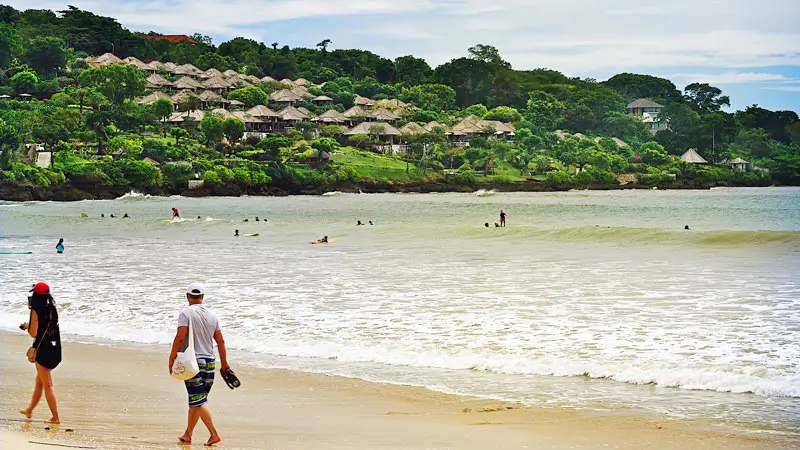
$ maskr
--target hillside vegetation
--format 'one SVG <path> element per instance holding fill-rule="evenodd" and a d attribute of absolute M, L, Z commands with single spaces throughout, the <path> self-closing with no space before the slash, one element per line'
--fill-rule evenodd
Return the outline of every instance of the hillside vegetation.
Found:
<path fill-rule="evenodd" d="M 210 193 L 294 191 L 298 187 L 367 183 L 390 184 L 448 183 L 464 186 L 486 183 L 508 186 L 536 183 L 556 187 L 615 185 L 620 177 L 643 185 L 673 185 L 723 182 L 733 185 L 800 184 L 800 122 L 795 111 L 771 111 L 755 105 L 728 113 L 729 98 L 713 85 L 694 83 L 681 92 L 671 81 L 649 75 L 621 73 L 605 81 L 569 77 L 550 69 L 514 70 L 495 47 L 480 44 L 469 48 L 467 54 L 432 69 L 425 60 L 410 55 L 391 60 L 361 49 L 333 49 L 329 39 L 311 48 L 297 48 L 239 38 L 214 45 L 209 37 L 197 33 L 188 39 L 159 39 L 157 32 L 133 33 L 114 20 L 72 7 L 64 11 L 18 10 L 0 4 L 0 184 L 53 189 L 66 185 L 89 192 L 113 186 L 165 192 L 183 192 L 191 180 L 203 180 Z M 661 105 L 656 121 L 648 122 L 628 109 L 630 102 L 643 98 Z M 709 164 L 692 164 L 679 157 L 692 147 Z M 37 146 L 53 155 L 48 167 L 37 167 Z M 322 119 L 345 113 L 348 119 Z M 208 89 L 210 78 L 221 85 Z M 237 190 L 212 189 L 228 185 Z"/>

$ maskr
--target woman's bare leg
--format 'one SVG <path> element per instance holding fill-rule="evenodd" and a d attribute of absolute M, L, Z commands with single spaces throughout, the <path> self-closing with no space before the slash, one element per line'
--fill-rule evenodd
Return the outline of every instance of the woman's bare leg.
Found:
<path fill-rule="evenodd" d="M 34 410 L 40 401 L 42 396 L 43 390 L 43 386 L 37 370 L 35 381 L 35 385 L 30 404 L 28 408 L 18 411 L 22 414 L 29 419 L 30 419 Z"/>
<path fill-rule="evenodd" d="M 40 378 L 46 400 L 52 415 L 51 419 L 45 421 L 46 423 L 59 424 L 60 420 L 57 407 L 57 402 L 54 390 L 51 374 L 51 369 L 48 369 L 42 366 L 37 363 L 36 366 L 39 379 Z"/>

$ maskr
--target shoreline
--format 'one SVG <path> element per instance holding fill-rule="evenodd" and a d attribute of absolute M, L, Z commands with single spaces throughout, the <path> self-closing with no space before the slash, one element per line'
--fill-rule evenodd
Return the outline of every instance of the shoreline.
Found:
<path fill-rule="evenodd" d="M 0 183 L 0 201 L 62 201 L 105 200 L 114 199 L 132 191 L 159 196 L 181 195 L 187 197 L 212 197 L 223 196 L 234 197 L 243 195 L 260 196 L 320 195 L 336 191 L 347 193 L 437 193 L 455 192 L 469 193 L 481 190 L 494 190 L 500 192 L 562 192 L 574 189 L 599 190 L 647 190 L 651 189 L 670 190 L 706 190 L 715 187 L 766 187 L 777 185 L 773 182 L 741 183 L 722 181 L 705 181 L 689 180 L 647 184 L 630 183 L 626 184 L 608 183 L 577 184 L 572 182 L 556 184 L 538 181 L 530 181 L 506 183 L 478 182 L 466 184 L 438 180 L 434 181 L 407 183 L 377 182 L 367 183 L 343 182 L 319 185 L 283 185 L 252 187 L 240 185 L 233 182 L 211 185 L 196 189 L 173 186 L 169 187 L 143 188 L 128 186 L 87 186 L 68 184 L 45 187 L 4 183 Z"/>
<path fill-rule="evenodd" d="M 681 420 L 629 410 L 591 411 L 554 407 L 525 407 L 498 401 L 439 393 L 419 387 L 368 382 L 357 379 L 278 369 L 264 369 L 238 362 L 234 351 L 230 360 L 244 386 L 232 392 L 218 378 L 209 403 L 226 448 L 304 448 L 327 449 L 351 448 L 406 449 L 441 448 L 466 449 L 505 448 L 594 448 L 606 446 L 632 448 L 707 448 L 712 449 L 791 448 L 799 443 L 799 436 L 734 429 L 712 421 Z M 186 411 L 184 387 L 166 374 L 166 346 L 152 346 L 153 351 L 110 346 L 64 342 L 64 361 L 53 373 L 63 424 L 48 431 L 41 422 L 48 413 L 44 399 L 34 414 L 34 423 L 17 421 L 17 410 L 28 402 L 33 381 L 32 368 L 23 356 L 30 339 L 21 334 L 1 331 L 3 376 L 0 409 L 2 442 L 38 441 L 101 448 L 171 448 L 184 425 Z M 196 430 L 195 440 L 198 444 L 208 438 L 200 425 Z"/>

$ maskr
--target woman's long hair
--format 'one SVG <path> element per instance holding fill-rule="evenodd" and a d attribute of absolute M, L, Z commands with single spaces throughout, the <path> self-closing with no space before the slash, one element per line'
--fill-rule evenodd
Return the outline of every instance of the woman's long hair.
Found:
<path fill-rule="evenodd" d="M 38 301 L 44 302 L 46 309 L 49 313 L 50 316 L 48 324 L 48 330 L 46 330 L 45 335 L 52 330 L 54 326 L 58 326 L 58 314 L 54 299 L 51 294 L 41 294 L 33 293 L 31 299 L 31 303 Z"/>

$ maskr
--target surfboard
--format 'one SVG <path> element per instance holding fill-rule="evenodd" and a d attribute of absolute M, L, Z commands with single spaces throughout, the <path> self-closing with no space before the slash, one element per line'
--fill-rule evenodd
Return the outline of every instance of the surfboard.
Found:
<path fill-rule="evenodd" d="M 10 251 L 8 252 L 0 252 L 0 254 L 31 254 L 34 252 L 29 251 L 25 251 L 17 252 Z"/>
<path fill-rule="evenodd" d="M 245 234 L 242 236 L 251 237 L 258 237 L 259 235 L 259 233 L 251 233 L 249 234 Z"/>
<path fill-rule="evenodd" d="M 330 239 L 326 242 L 309 241 L 308 243 L 313 245 L 318 244 L 325 244 L 332 243 L 336 242 L 336 239 Z"/>

